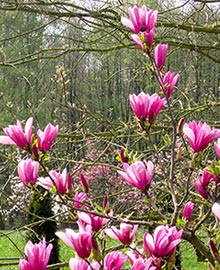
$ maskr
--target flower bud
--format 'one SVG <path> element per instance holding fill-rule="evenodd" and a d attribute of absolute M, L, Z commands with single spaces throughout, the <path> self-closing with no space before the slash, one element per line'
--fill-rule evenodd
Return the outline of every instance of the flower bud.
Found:
<path fill-rule="evenodd" d="M 183 218 L 188 221 L 190 221 L 191 215 L 194 208 L 194 203 L 190 201 L 187 203 L 186 204 L 183 211 Z"/>
<path fill-rule="evenodd" d="M 89 189 L 89 187 L 88 182 L 82 172 L 80 175 L 80 178 L 81 182 L 84 192 L 87 193 L 88 193 Z"/>

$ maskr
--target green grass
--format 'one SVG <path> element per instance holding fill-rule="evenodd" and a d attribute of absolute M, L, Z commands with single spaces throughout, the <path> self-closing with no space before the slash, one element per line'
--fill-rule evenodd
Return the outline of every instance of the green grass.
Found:
<path fill-rule="evenodd" d="M 25 235 L 24 232 L 12 231 L 13 232 L 5 231 L 0 231 L 0 266 L 0 270 L 18 270 L 18 263 L 19 259 L 23 256 L 24 247 L 26 243 Z M 207 264 L 203 262 L 197 262 L 196 255 L 194 249 L 187 243 L 183 242 L 181 245 L 182 263 L 182 270 L 207 270 Z M 72 249 L 68 247 L 60 240 L 60 260 L 68 262 L 70 258 L 74 256 Z M 3 266 L 1 264 L 5 262 L 17 263 L 15 265 L 11 265 Z M 63 269 L 69 269 L 67 266 L 66 268 Z M 113 242 L 112 243 L 114 246 Z"/>

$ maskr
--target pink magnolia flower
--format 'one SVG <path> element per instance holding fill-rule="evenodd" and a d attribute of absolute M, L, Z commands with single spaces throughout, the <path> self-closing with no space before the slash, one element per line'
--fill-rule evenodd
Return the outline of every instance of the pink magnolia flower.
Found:
<path fill-rule="evenodd" d="M 92 248 L 92 237 L 91 228 L 82 226 L 80 223 L 78 223 L 79 227 L 79 232 L 77 233 L 75 232 L 71 229 L 65 229 L 65 232 L 56 232 L 55 234 L 67 245 L 75 250 L 80 258 L 88 258 L 90 255 Z"/>
<path fill-rule="evenodd" d="M 209 172 L 207 168 L 205 168 L 202 173 L 201 182 L 204 187 L 208 186 L 211 180 L 214 180 L 217 185 L 219 182 L 217 177 L 211 173 Z"/>
<path fill-rule="evenodd" d="M 163 78 L 161 84 L 163 85 L 163 89 L 165 92 L 168 98 L 170 97 L 173 90 L 176 85 L 179 78 L 179 74 L 174 72 L 173 73 L 169 71 L 163 76 L 162 74 Z"/>
<path fill-rule="evenodd" d="M 129 246 L 132 248 L 126 252 L 127 255 L 129 260 L 131 263 L 133 265 L 135 261 L 139 258 L 143 258 L 144 257 L 143 253 L 143 249 L 141 247 L 141 249 L 137 247 L 135 243 L 131 243 Z"/>
<path fill-rule="evenodd" d="M 175 250 L 177 245 L 180 243 L 183 230 L 177 231 L 176 227 L 175 226 L 170 228 L 166 225 L 160 225 L 155 229 L 154 234 L 153 236 L 147 232 L 144 235 L 143 239 L 144 249 L 147 256 L 148 257 L 152 256 L 153 255 L 157 257 L 163 257 L 172 254 Z"/>
<path fill-rule="evenodd" d="M 69 266 L 71 270 L 91 270 L 91 268 L 89 264 L 84 260 L 80 260 L 82 259 L 75 257 L 77 258 L 71 258 L 69 261 Z"/>
<path fill-rule="evenodd" d="M 155 62 L 156 65 L 159 70 L 162 69 L 165 63 L 166 58 L 168 49 L 168 44 L 158 44 L 155 48 L 154 52 L 154 56 Z"/>
<path fill-rule="evenodd" d="M 217 142 L 214 143 L 214 147 L 216 154 L 219 160 L 220 158 L 220 138 L 218 138 Z"/>
<path fill-rule="evenodd" d="M 155 270 L 159 269 L 157 267 L 152 265 L 153 262 L 153 258 L 151 257 L 146 260 L 142 258 L 139 258 L 135 261 L 130 270 Z"/>
<path fill-rule="evenodd" d="M 164 107 L 166 103 L 166 99 L 164 98 L 160 98 L 158 94 L 154 93 L 154 94 L 150 96 L 150 100 L 149 113 L 148 120 L 150 124 L 154 124 L 156 120 L 156 117 L 163 108 Z"/>
<path fill-rule="evenodd" d="M 74 207 L 76 208 L 80 208 L 82 207 L 84 202 L 87 198 L 87 194 L 86 194 L 82 192 L 76 192 L 74 198 Z"/>
<path fill-rule="evenodd" d="M 153 39 L 154 41 L 154 36 L 155 32 L 151 31 L 150 33 L 146 32 L 138 34 L 132 34 L 131 37 L 132 39 L 141 50 L 146 50 L 144 49 L 150 48 L 152 47 Z"/>
<path fill-rule="evenodd" d="M 184 207 L 183 214 L 183 218 L 188 221 L 190 221 L 191 215 L 194 208 L 194 203 L 190 201 L 189 202 L 188 201 Z"/>
<path fill-rule="evenodd" d="M 212 212 L 215 216 L 218 221 L 220 221 L 220 204 L 215 202 L 212 206 Z"/>
<path fill-rule="evenodd" d="M 121 149 L 119 151 L 120 160 L 124 163 L 124 162 L 127 163 L 128 163 L 129 159 L 129 157 L 125 150 Z"/>
<path fill-rule="evenodd" d="M 49 172 L 50 177 L 39 177 L 38 180 L 37 184 L 38 184 L 46 189 L 51 189 L 53 188 L 55 182 L 57 192 L 61 194 L 63 194 L 71 192 L 72 188 L 72 184 L 70 175 L 71 174 L 67 173 L 67 169 L 65 168 L 62 173 L 62 174 L 53 170 Z M 53 181 L 51 179 L 52 177 Z M 54 180 L 54 184 L 53 182 Z"/>
<path fill-rule="evenodd" d="M 217 260 L 215 261 L 219 261 L 220 259 L 220 255 L 218 249 L 212 239 L 210 239 L 209 242 L 210 247 L 215 259 Z"/>
<path fill-rule="evenodd" d="M 50 244 L 47 247 L 46 245 L 45 239 L 43 240 L 37 244 L 34 244 L 30 241 L 29 240 L 25 247 L 25 253 L 27 257 L 27 261 L 26 259 L 20 259 L 19 265 L 19 269 L 22 270 L 46 270 L 48 262 L 49 262 L 50 256 L 53 246 L 54 245 Z"/>
<path fill-rule="evenodd" d="M 193 181 L 193 182 L 195 186 L 196 189 L 199 193 L 204 199 L 208 199 L 209 195 L 207 191 L 206 192 L 206 187 L 204 186 L 199 178 L 198 178 Z"/>
<path fill-rule="evenodd" d="M 38 147 L 40 151 L 49 151 L 53 142 L 57 136 L 58 132 L 58 125 L 54 126 L 53 125 L 49 123 L 45 128 L 44 131 L 40 130 L 40 129 L 37 131 Z"/>
<path fill-rule="evenodd" d="M 81 173 L 80 176 L 81 183 L 84 191 L 86 193 L 88 193 L 89 189 L 88 181 L 86 179 L 83 173 Z"/>
<path fill-rule="evenodd" d="M 127 260 L 127 256 L 122 254 L 122 253 L 117 251 L 113 251 L 113 252 L 108 253 L 104 259 L 104 270 L 121 270 L 122 267 Z"/>
<path fill-rule="evenodd" d="M 136 35 L 136 39 L 140 39 L 139 43 L 146 43 L 149 48 L 153 45 L 152 44 L 154 38 L 156 22 L 157 22 L 158 12 L 157 10 L 153 11 L 151 10 L 147 10 L 147 8 L 145 5 L 140 8 L 136 7 L 138 6 L 130 7 L 128 10 L 129 15 L 130 19 L 123 17 L 121 19 L 122 24 L 129 28 L 130 29 L 134 32 L 140 35 Z M 132 38 L 133 40 L 134 38 L 135 41 L 134 34 Z"/>
<path fill-rule="evenodd" d="M 94 262 L 94 261 L 90 263 L 92 265 L 90 266 L 86 261 L 81 259 L 77 257 L 73 258 L 72 257 L 69 261 L 69 266 L 71 270 L 99 270 L 100 268 L 100 266 L 98 262 Z"/>
<path fill-rule="evenodd" d="M 126 163 L 123 164 L 124 172 L 122 171 L 118 171 L 118 172 L 124 179 L 127 183 L 141 190 L 144 190 L 149 187 L 152 181 L 152 179 L 154 167 L 153 163 L 150 161 L 146 162 L 148 161 L 141 162 L 143 161 L 136 161 L 130 165 Z M 147 169 L 145 166 L 146 163 Z"/>
<path fill-rule="evenodd" d="M 208 145 L 211 142 L 216 139 L 220 137 L 220 130 L 218 129 L 211 129 L 211 127 L 207 124 L 200 121 L 198 123 L 194 120 L 190 122 L 185 124 L 184 123 L 183 131 L 190 145 L 195 152 L 199 152 L 204 150 Z"/>
<path fill-rule="evenodd" d="M 23 183 L 25 185 L 29 184 L 27 183 L 36 184 L 38 176 L 39 168 L 39 163 L 31 159 L 27 159 L 19 162 L 17 170 L 18 171 L 18 175 L 20 179 Z"/>
<path fill-rule="evenodd" d="M 123 244 L 125 245 L 128 244 L 133 241 L 134 238 L 136 234 L 138 227 L 138 225 L 134 225 L 134 228 L 132 225 L 124 223 L 121 223 L 120 226 L 120 230 L 119 230 L 114 226 L 113 226 L 109 229 L 105 229 L 105 233 L 110 237 L 116 240 L 118 240 Z M 132 229 L 133 227 L 133 231 Z"/>
<path fill-rule="evenodd" d="M 91 226 L 92 230 L 92 231 L 97 232 L 109 221 L 109 219 L 101 217 L 101 216 L 96 215 L 88 213 L 78 211 L 77 214 L 77 215 L 79 219 L 80 220 Z"/>
<path fill-rule="evenodd" d="M 205 168 L 202 173 L 202 176 L 200 180 L 200 178 L 196 178 L 193 182 L 195 186 L 195 187 L 200 194 L 204 199 L 208 199 L 209 195 L 207 191 L 207 188 L 211 180 L 214 180 L 217 185 L 219 182 L 218 178 L 214 175 L 208 172 L 207 168 Z"/>
<path fill-rule="evenodd" d="M 16 125 L 9 125 L 9 127 L 3 129 L 4 131 L 7 136 L 0 136 L 0 144 L 7 144 L 16 145 L 22 149 L 24 150 L 28 150 L 30 147 L 31 146 L 32 134 L 33 119 L 31 116 L 26 122 L 24 130 L 23 130 L 21 122 L 18 119 Z"/>
<path fill-rule="evenodd" d="M 165 106 L 166 102 L 165 98 L 161 98 L 155 93 L 152 95 L 146 94 L 142 92 L 138 95 L 134 94 L 129 94 L 130 105 L 134 112 L 136 116 L 139 120 L 149 118 L 149 123 L 154 123 L 156 117 L 162 108 Z"/>

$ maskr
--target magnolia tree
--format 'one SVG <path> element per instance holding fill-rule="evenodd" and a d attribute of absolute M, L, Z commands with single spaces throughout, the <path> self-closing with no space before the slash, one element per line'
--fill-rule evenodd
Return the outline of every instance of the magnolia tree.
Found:
<path fill-rule="evenodd" d="M 173 111 L 173 94 L 177 91 L 176 86 L 180 74 L 166 70 L 165 64 L 168 50 L 168 44 L 154 45 L 154 41 L 158 12 L 149 9 L 145 6 L 139 7 L 135 6 L 128 9 L 129 18 L 121 18 L 121 23 L 135 33 L 130 36 L 140 49 L 141 53 L 149 60 L 148 69 L 155 77 L 158 83 L 157 93 L 151 94 L 143 92 L 129 95 L 130 104 L 140 130 L 139 134 L 146 140 L 149 147 L 148 159 L 144 159 L 142 155 L 131 156 L 128 151 L 120 150 L 120 161 L 117 172 L 118 176 L 110 181 L 123 181 L 139 194 L 147 206 L 143 216 L 126 215 L 114 210 L 109 203 L 109 196 L 102 191 L 102 206 L 96 204 L 96 196 L 91 196 L 94 192 L 89 180 L 90 174 L 81 172 L 79 186 L 73 185 L 70 173 L 65 168 L 62 172 L 47 169 L 45 162 L 47 155 L 58 133 L 58 127 L 48 124 L 44 131 L 33 132 L 33 118 L 28 118 L 24 130 L 20 121 L 4 129 L 5 135 L 0 137 L 0 143 L 14 145 L 27 152 L 30 157 L 18 163 L 18 176 L 27 190 L 32 189 L 37 190 L 39 186 L 54 195 L 54 201 L 65 207 L 73 218 L 77 219 L 78 230 L 67 228 L 63 231 L 59 231 L 55 234 L 68 246 L 75 251 L 75 256 L 69 260 L 69 268 L 73 270 L 118 270 L 122 269 L 141 270 L 170 270 L 175 268 L 176 249 L 182 240 L 189 242 L 194 248 L 199 259 L 207 261 L 209 269 L 220 269 L 220 259 L 217 240 L 218 232 L 217 226 L 220 219 L 219 188 L 220 162 L 220 130 L 211 127 L 206 123 L 192 119 L 188 122 Z M 48 266 L 50 256 L 53 246 L 43 239 L 37 243 L 28 242 L 25 248 L 25 258 L 20 259 L 19 270 L 45 270 Z M 162 136 L 160 129 L 160 116 L 166 113 L 169 125 L 168 130 L 171 134 L 162 147 L 157 145 L 154 133 L 159 130 L 158 136 Z M 111 239 L 115 240 L 115 246 L 108 244 Z M 145 229 L 139 230 L 143 224 Z"/>

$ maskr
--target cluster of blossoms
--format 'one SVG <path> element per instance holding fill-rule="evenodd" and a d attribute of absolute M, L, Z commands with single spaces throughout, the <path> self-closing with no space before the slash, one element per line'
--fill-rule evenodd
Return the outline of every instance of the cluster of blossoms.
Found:
<path fill-rule="evenodd" d="M 33 122 L 33 118 L 31 116 L 27 121 L 25 125 L 25 128 L 23 130 L 21 122 L 18 119 L 16 125 L 10 125 L 9 127 L 5 128 L 4 127 L 5 136 L 3 135 L 0 136 L 0 143 L 3 144 L 15 145 L 21 148 L 22 149 L 27 151 L 34 155 L 34 156 L 37 160 L 38 157 L 38 150 L 43 152 L 45 151 L 49 151 L 53 142 L 55 139 L 58 133 L 58 125 L 54 126 L 50 123 L 45 127 L 44 131 L 40 130 L 40 128 L 37 132 L 37 138 L 35 142 L 35 139 L 32 133 Z"/>
<path fill-rule="evenodd" d="M 166 72 L 164 70 L 164 66 L 166 59 L 168 48 L 168 44 L 158 44 L 153 50 L 153 42 L 156 29 L 156 24 L 158 15 L 157 11 L 148 10 L 145 5 L 140 9 L 136 6 L 128 9 L 129 19 L 123 17 L 121 20 L 122 24 L 126 26 L 134 32 L 131 36 L 134 41 L 138 46 L 151 60 L 155 69 L 160 87 L 165 97 L 161 99 L 157 92 L 150 96 L 148 93 L 132 94 L 129 95 L 130 105 L 143 130 L 145 130 L 145 126 L 144 124 L 147 119 L 150 125 L 154 124 L 159 113 L 167 103 L 179 79 L 179 75 L 170 71 Z M 214 140 L 218 139 L 218 142 L 214 144 L 214 148 L 219 159 L 220 155 L 220 130 L 213 128 L 213 129 L 206 123 L 193 121 L 183 124 L 182 130 L 194 153 L 202 152 Z M 122 177 L 130 184 L 143 191 L 151 182 L 151 177 L 140 176 L 141 167 L 139 161 L 130 166 L 126 164 L 123 166 L 126 172 L 119 172 Z M 201 179 L 197 178 L 193 181 L 196 188 L 203 198 L 207 199 L 208 197 L 207 188 L 211 179 L 213 179 L 217 185 L 219 183 L 217 176 L 219 175 L 214 175 L 205 170 Z M 152 168 L 149 173 L 152 177 Z M 136 171 L 140 171 L 137 175 Z"/>
<path fill-rule="evenodd" d="M 136 246 L 133 242 L 139 225 L 132 225 L 124 223 L 121 224 L 118 230 L 114 225 L 107 229 L 103 228 L 109 221 L 109 219 L 96 216 L 80 212 L 76 214 L 80 217 L 77 223 L 79 228 L 77 233 L 71 229 L 66 229 L 65 232 L 57 232 L 56 235 L 66 244 L 76 252 L 75 257 L 69 260 L 69 266 L 71 270 L 110 270 L 114 269 L 121 270 L 123 265 L 126 263 L 130 263 L 130 269 L 135 270 L 143 269 L 150 270 L 158 270 L 168 261 L 173 264 L 173 254 L 175 254 L 176 247 L 181 242 L 182 230 L 177 231 L 176 227 L 168 227 L 168 225 L 161 225 L 156 228 L 154 234 L 152 235 L 146 232 L 143 237 L 143 248 L 141 249 Z M 25 248 L 25 254 L 27 255 L 27 259 L 21 259 L 18 267 L 22 270 L 33 270 L 38 269 L 45 270 L 47 265 L 52 247 L 50 243 L 47 247 L 44 240 L 37 244 L 33 244 L 29 241 Z M 103 258 L 95 237 L 95 233 L 97 233 L 101 230 L 105 234 L 114 239 L 119 241 L 125 246 L 131 247 L 125 256 L 121 251 L 112 251 L 106 254 L 104 258 Z"/>
<path fill-rule="evenodd" d="M 151 54 L 156 28 L 158 13 L 157 11 L 148 10 L 146 6 L 139 8 L 136 6 L 133 7 L 128 9 L 129 19 L 122 16 L 121 22 L 135 33 L 130 36 L 135 42 L 141 50 L 142 50 L 149 56 L 158 72 L 158 79 L 161 89 L 164 94 L 165 98 L 161 98 L 156 92 L 152 95 L 146 94 L 142 92 L 138 95 L 134 94 L 129 95 L 130 104 L 138 120 L 142 122 L 148 119 L 148 121 L 151 125 L 155 123 L 158 113 L 162 110 L 171 94 L 173 90 L 176 85 L 180 75 L 169 71 L 166 74 L 163 70 L 163 66 L 164 66 L 168 49 L 168 44 L 159 44 L 155 47 L 154 51 L 154 55 L 152 58 Z"/>
<path fill-rule="evenodd" d="M 39 244 L 34 244 L 30 241 L 26 244 L 25 249 L 25 254 L 27 257 L 27 259 L 20 259 L 19 268 L 21 270 L 45 270 L 47 269 L 47 265 L 49 261 L 52 249 L 53 249 L 53 245 L 52 244 L 46 245 L 46 242 L 44 238 L 43 240 L 38 243 Z"/>

